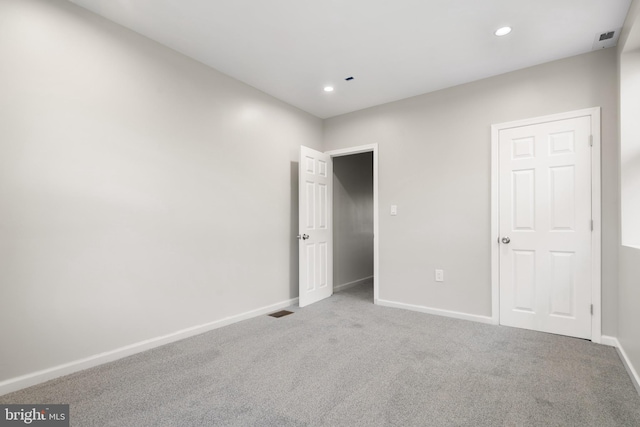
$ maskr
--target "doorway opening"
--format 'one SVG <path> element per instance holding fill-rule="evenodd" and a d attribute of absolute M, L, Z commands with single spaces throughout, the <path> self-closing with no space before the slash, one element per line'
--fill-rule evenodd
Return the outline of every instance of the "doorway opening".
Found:
<path fill-rule="evenodd" d="M 365 290 L 372 291 L 374 304 L 378 299 L 378 258 L 377 241 L 378 219 L 377 176 L 377 145 L 371 145 L 326 152 L 332 157 L 333 169 L 333 281 L 334 291 L 344 290 L 357 286 Z"/>
<path fill-rule="evenodd" d="M 369 287 L 373 290 L 373 184 L 373 152 L 368 152 L 333 158 L 333 274 L 334 292 L 356 286 Z"/>

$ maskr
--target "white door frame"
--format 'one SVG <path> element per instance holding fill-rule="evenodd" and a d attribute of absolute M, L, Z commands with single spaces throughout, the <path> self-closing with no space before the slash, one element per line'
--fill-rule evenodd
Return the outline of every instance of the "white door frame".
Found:
<path fill-rule="evenodd" d="M 373 262 L 374 270 L 374 303 L 378 305 L 379 295 L 379 236 L 378 187 L 378 144 L 365 145 L 341 149 L 326 151 L 325 154 L 329 154 L 332 158 L 362 153 L 373 152 L 373 217 L 374 237 L 373 241 L 374 249 L 374 258 Z"/>
<path fill-rule="evenodd" d="M 591 205 L 593 224 L 592 241 L 592 266 L 591 270 L 592 282 L 592 288 L 591 293 L 593 308 L 591 327 L 591 340 L 596 343 L 601 343 L 602 336 L 601 329 L 601 181 L 601 168 L 600 164 L 601 150 L 600 107 L 585 109 L 498 124 L 491 125 L 492 138 L 491 195 L 491 256 L 492 264 L 491 268 L 492 296 L 492 322 L 497 325 L 500 323 L 500 315 L 499 250 L 500 246 L 498 242 L 499 234 L 499 132 L 505 129 L 587 116 L 591 117 L 592 150 L 591 163 Z"/>

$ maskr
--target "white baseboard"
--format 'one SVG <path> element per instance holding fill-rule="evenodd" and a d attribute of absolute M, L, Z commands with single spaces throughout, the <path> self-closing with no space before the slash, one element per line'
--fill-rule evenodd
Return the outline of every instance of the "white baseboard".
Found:
<path fill-rule="evenodd" d="M 136 343 L 74 361 L 0 382 L 0 396 L 9 393 L 57 378 L 119 359 L 203 333 L 247 319 L 267 314 L 272 312 L 298 303 L 298 297 L 236 315 L 227 317 L 219 320 L 177 331 L 172 333 Z"/>
<path fill-rule="evenodd" d="M 624 366 L 627 371 L 636 390 L 640 395 L 640 377 L 628 357 L 624 349 L 617 338 L 608 336 L 602 336 L 602 342 L 604 345 L 606 339 L 607 345 L 614 346 L 616 349 L 622 361 Z"/>
<path fill-rule="evenodd" d="M 339 292 L 364 283 L 368 281 L 372 281 L 374 276 L 370 276 L 368 277 L 367 277 L 350 282 L 335 286 L 334 287 L 334 292 Z"/>
<path fill-rule="evenodd" d="M 427 307 L 390 301 L 381 299 L 378 299 L 375 303 L 382 306 L 397 308 L 420 312 L 435 315 L 447 317 L 478 322 L 488 324 L 493 324 L 493 319 L 489 316 L 483 316 L 470 314 Z"/>
<path fill-rule="evenodd" d="M 619 347 L 619 343 L 616 337 L 615 337 L 603 335 L 601 337 L 600 344 L 613 347 Z"/>

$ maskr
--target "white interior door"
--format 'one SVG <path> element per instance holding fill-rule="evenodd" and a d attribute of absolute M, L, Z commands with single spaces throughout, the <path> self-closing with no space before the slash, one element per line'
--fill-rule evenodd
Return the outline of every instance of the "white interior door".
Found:
<path fill-rule="evenodd" d="M 299 173 L 299 305 L 302 307 L 331 296 L 333 292 L 333 281 L 332 214 L 332 183 L 333 179 L 332 162 L 331 156 L 303 146 L 300 152 Z"/>
<path fill-rule="evenodd" d="M 500 323 L 504 325 L 591 339 L 591 265 L 592 261 L 591 166 L 591 116 L 579 117 L 499 130 L 499 230 L 500 250 L 499 261 Z"/>

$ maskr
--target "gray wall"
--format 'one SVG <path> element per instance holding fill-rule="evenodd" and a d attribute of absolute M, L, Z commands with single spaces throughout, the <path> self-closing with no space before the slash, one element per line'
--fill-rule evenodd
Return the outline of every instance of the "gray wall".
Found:
<path fill-rule="evenodd" d="M 617 124 L 618 112 L 616 52 L 613 48 L 557 61 L 325 120 L 325 150 L 375 143 L 379 143 L 380 259 L 380 299 L 483 316 L 491 316 L 490 246 L 491 124 L 598 106 L 602 107 L 603 239 L 603 334 L 616 335 L 618 218 Z M 445 269 L 445 283 L 435 283 L 433 273 L 436 268 Z M 398 216 L 390 216 L 388 207 L 393 204 L 398 205 Z"/>
<path fill-rule="evenodd" d="M 63 0 L 0 0 L 0 343 L 0 381 L 279 302 L 297 296 L 297 158 L 301 143 L 321 150 L 322 121 Z"/>
<path fill-rule="evenodd" d="M 338 286 L 373 276 L 373 153 L 363 153 L 359 154 L 333 158 L 334 184 L 333 210 L 334 214 L 334 286 Z"/>
<path fill-rule="evenodd" d="M 618 328 L 618 339 L 636 373 L 640 374 L 640 311 L 638 307 L 640 300 L 640 249 L 623 246 L 620 249 L 620 270 Z"/>
<path fill-rule="evenodd" d="M 624 198 L 634 197 L 637 204 L 640 200 L 640 187 L 636 184 L 633 188 L 631 182 L 638 179 L 637 170 L 637 150 L 639 142 L 640 128 L 638 113 L 640 94 L 640 87 L 637 83 L 637 78 L 640 74 L 640 1 L 634 0 L 623 29 L 618 52 L 626 52 L 619 55 L 621 72 L 620 89 L 623 102 L 621 106 L 621 161 L 622 167 L 621 188 L 630 190 L 622 193 L 622 208 L 630 202 Z M 638 306 L 640 299 L 640 247 L 619 246 L 619 296 L 618 325 L 618 339 L 627 356 L 629 362 L 638 374 L 640 374 L 640 310 Z M 639 235 L 628 235 L 639 230 L 630 229 L 627 223 L 621 230 L 623 243 L 637 245 Z M 628 81 L 624 76 L 635 73 L 636 84 Z M 637 215 L 628 219 L 637 224 L 640 220 Z M 635 163 L 635 177 L 633 167 Z"/>

